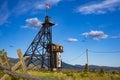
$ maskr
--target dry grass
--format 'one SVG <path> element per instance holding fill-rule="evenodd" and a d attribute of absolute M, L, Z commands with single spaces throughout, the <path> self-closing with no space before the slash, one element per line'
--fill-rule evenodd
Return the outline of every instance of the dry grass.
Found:
<path fill-rule="evenodd" d="M 120 73 L 113 73 L 107 72 L 107 73 L 93 72 L 84 72 L 80 71 L 68 70 L 64 70 L 60 72 L 51 72 L 47 71 L 43 72 L 31 70 L 27 72 L 29 73 L 28 74 L 35 76 L 38 76 L 50 78 L 56 78 L 62 80 L 120 80 Z M 4 76 L 3 75 L 3 71 L 0 71 L 0 77 Z M 12 80 L 12 78 L 7 79 L 10 80 Z M 17 79 L 20 80 L 24 80 L 22 79 Z M 22 71 L 17 71 L 20 72 Z"/>

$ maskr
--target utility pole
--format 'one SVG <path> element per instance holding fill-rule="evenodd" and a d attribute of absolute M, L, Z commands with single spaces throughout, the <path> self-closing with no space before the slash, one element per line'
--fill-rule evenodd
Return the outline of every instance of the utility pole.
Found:
<path fill-rule="evenodd" d="M 88 49 L 86 49 L 86 62 L 85 66 L 84 71 L 88 72 L 89 71 L 88 60 Z"/>
<path fill-rule="evenodd" d="M 86 49 L 86 62 L 87 60 L 86 64 L 88 64 L 88 49 Z"/>

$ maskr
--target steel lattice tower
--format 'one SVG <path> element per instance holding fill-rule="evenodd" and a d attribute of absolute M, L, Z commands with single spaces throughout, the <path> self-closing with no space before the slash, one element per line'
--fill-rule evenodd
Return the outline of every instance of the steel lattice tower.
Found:
<path fill-rule="evenodd" d="M 47 50 L 47 45 L 50 44 L 52 44 L 52 27 L 50 27 L 54 25 L 54 23 L 51 23 L 49 20 L 49 16 L 46 16 L 45 19 L 45 21 L 42 25 L 42 27 L 34 39 L 25 53 L 24 56 L 28 56 L 27 62 L 27 66 L 31 65 L 29 64 L 34 64 L 32 65 L 36 66 L 40 64 L 42 69 L 43 67 L 44 69 L 44 65 L 45 66 L 51 67 L 49 65 L 49 63 L 46 63 L 50 55 L 47 53 L 46 48 Z"/>
<path fill-rule="evenodd" d="M 63 47 L 62 49 L 61 46 L 56 45 L 52 43 L 52 26 L 56 25 L 55 24 L 51 22 L 50 21 L 50 17 L 48 16 L 45 17 L 45 21 L 46 22 L 42 23 L 42 26 L 40 30 L 36 36 L 33 40 L 29 47 L 28 48 L 24 55 L 24 57 L 27 57 L 26 64 L 27 66 L 32 65 L 36 67 L 41 68 L 47 67 L 51 69 L 56 68 L 56 63 L 57 65 L 56 59 L 57 61 L 56 57 L 57 59 L 56 55 L 58 52 L 62 52 L 63 50 L 62 51 Z M 54 51 L 53 48 L 53 47 L 55 47 Z M 58 47 L 59 49 L 56 48 Z"/>

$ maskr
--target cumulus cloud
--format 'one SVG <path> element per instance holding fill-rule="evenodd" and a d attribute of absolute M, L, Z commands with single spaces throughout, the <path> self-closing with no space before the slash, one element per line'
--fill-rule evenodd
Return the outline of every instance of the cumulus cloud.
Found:
<path fill-rule="evenodd" d="M 104 1 L 97 3 L 93 3 L 91 4 L 78 7 L 77 11 L 83 14 L 102 14 L 106 13 L 110 11 L 113 12 L 111 11 L 119 10 L 120 8 L 120 0 L 104 0 Z"/>
<path fill-rule="evenodd" d="M 24 28 L 34 28 L 32 29 L 39 28 L 40 27 L 42 22 L 38 20 L 40 19 L 37 18 L 30 18 L 25 20 L 27 24 L 24 26 L 21 27 Z"/>
<path fill-rule="evenodd" d="M 6 23 L 9 17 L 11 17 L 11 15 L 11 14 L 15 14 L 13 15 L 12 16 L 20 15 L 25 14 L 27 14 L 29 11 L 29 14 L 37 14 L 40 10 L 45 9 L 45 4 L 47 3 L 51 5 L 52 6 L 53 6 L 59 3 L 61 0 L 34 0 L 36 1 L 32 0 L 19 0 L 17 1 L 15 0 L 9 3 L 9 0 L 3 0 L 1 1 L 0 10 L 0 25 L 2 25 Z M 12 7 L 9 7 L 10 6 Z"/>
<path fill-rule="evenodd" d="M 82 35 L 86 37 L 87 37 L 91 38 L 95 40 L 98 40 L 102 38 L 107 38 L 109 36 L 102 31 L 95 31 L 91 30 L 93 31 L 83 33 Z"/>
<path fill-rule="evenodd" d="M 68 38 L 67 41 L 70 42 L 77 42 L 79 40 L 75 38 Z"/>

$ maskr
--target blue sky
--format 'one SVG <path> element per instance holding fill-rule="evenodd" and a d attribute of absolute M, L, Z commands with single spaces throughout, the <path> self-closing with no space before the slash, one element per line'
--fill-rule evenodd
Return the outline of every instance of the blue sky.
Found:
<path fill-rule="evenodd" d="M 5 49 L 10 57 L 17 57 L 17 53 L 16 50 L 20 48 L 24 54 L 30 44 L 37 33 L 40 29 L 41 28 L 41 24 L 44 20 L 45 14 L 45 5 L 46 3 L 50 4 L 51 8 L 48 10 L 48 14 L 51 18 L 52 23 L 53 22 L 57 24 L 53 27 L 53 42 L 64 46 L 64 51 L 62 54 L 62 61 L 66 62 L 70 64 L 78 64 L 83 65 L 86 63 L 86 59 L 85 55 L 86 49 L 88 49 L 89 59 L 89 64 L 104 66 L 120 66 L 120 13 L 120 0 L 0 0 L 0 50 Z"/>

